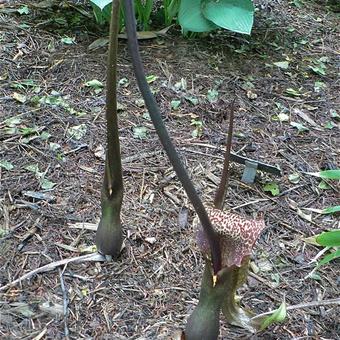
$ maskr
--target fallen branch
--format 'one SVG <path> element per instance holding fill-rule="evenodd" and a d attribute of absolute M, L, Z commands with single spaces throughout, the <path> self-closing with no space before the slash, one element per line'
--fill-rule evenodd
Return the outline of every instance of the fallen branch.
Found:
<path fill-rule="evenodd" d="M 6 289 L 19 283 L 24 280 L 28 279 L 37 274 L 48 271 L 52 270 L 60 266 L 69 264 L 70 263 L 81 263 L 89 261 L 106 261 L 106 257 L 98 253 L 92 253 L 94 254 L 90 254 L 62 260 L 56 261 L 35 269 L 25 274 L 19 278 L 1 287 L 0 286 L 0 291 L 6 290 Z"/>

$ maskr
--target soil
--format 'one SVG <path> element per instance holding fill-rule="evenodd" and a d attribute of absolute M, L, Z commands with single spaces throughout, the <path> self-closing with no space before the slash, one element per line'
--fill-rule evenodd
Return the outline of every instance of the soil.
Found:
<path fill-rule="evenodd" d="M 225 208 L 250 217 L 264 212 L 266 226 L 255 246 L 251 260 L 251 271 L 245 286 L 240 289 L 241 304 L 258 314 L 278 308 L 284 299 L 288 306 L 333 299 L 338 302 L 290 309 L 285 321 L 255 335 L 221 321 L 221 339 L 339 339 L 339 261 L 333 261 L 309 275 L 323 255 L 319 247 L 306 243 L 303 239 L 329 229 L 339 228 L 337 215 L 325 215 L 309 209 L 323 209 L 338 204 L 339 187 L 336 181 L 324 182 L 308 173 L 339 168 L 339 47 L 338 14 L 324 2 L 304 1 L 277 1 L 258 5 L 253 32 L 250 37 L 223 31 L 214 32 L 201 37 L 183 38 L 177 26 L 155 39 L 140 41 L 142 58 L 166 125 L 199 193 L 206 204 L 211 206 L 222 169 L 230 105 L 235 100 L 235 125 L 232 148 L 235 153 L 279 167 L 282 171 L 281 177 L 258 171 L 254 185 L 241 182 L 244 166 L 232 162 Z M 0 286 L 6 285 L 35 269 L 47 264 L 93 252 L 95 228 L 100 216 L 100 194 L 104 167 L 105 129 L 105 87 L 107 46 L 90 50 L 89 45 L 99 38 L 107 36 L 107 28 L 97 28 L 89 8 L 65 1 L 53 7 L 48 3 L 26 2 L 30 13 L 19 13 L 24 1 L 0 3 L 1 42 L 0 47 L 0 213 Z M 69 263 L 29 277 L 0 291 L 0 337 L 4 339 L 91 339 L 164 339 L 184 328 L 187 318 L 197 304 L 204 261 L 196 245 L 192 224 L 195 214 L 161 146 L 137 89 L 125 40 L 120 40 L 118 88 L 120 136 L 125 190 L 122 217 L 124 232 L 124 247 L 118 261 Z M 270 182 L 280 193 L 264 190 Z M 95 79 L 101 83 L 89 87 L 86 83 Z"/>

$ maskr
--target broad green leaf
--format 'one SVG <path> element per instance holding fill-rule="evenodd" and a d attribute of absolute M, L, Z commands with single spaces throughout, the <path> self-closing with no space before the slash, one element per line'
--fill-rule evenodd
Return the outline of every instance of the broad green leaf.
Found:
<path fill-rule="evenodd" d="M 215 24 L 226 29 L 236 32 L 244 34 L 250 34 L 253 25 L 254 15 L 254 8 L 252 0 L 221 0 L 217 1 L 213 0 L 206 0 L 202 2 L 202 11 L 205 18 L 209 20 Z"/>
<path fill-rule="evenodd" d="M 282 69 L 288 69 L 289 65 L 289 62 L 287 61 L 283 61 L 279 62 L 275 62 L 272 64 Z"/>
<path fill-rule="evenodd" d="M 322 234 L 316 235 L 316 242 L 320 245 L 328 247 L 340 247 L 340 229 L 336 230 L 333 230 L 321 233 Z"/>
<path fill-rule="evenodd" d="M 332 206 L 334 207 L 329 207 L 322 210 L 322 214 L 332 214 L 340 211 L 340 206 Z"/>
<path fill-rule="evenodd" d="M 336 180 L 340 180 L 340 169 L 335 169 L 337 170 L 326 170 L 318 172 L 308 173 L 307 174 L 321 178 L 325 179 Z"/>
<path fill-rule="evenodd" d="M 274 311 L 273 314 L 270 315 L 263 320 L 260 326 L 260 330 L 264 330 L 265 329 L 274 323 L 281 322 L 282 322 L 285 320 L 287 312 L 286 311 L 286 303 L 284 302 L 283 301 L 279 308 Z"/>
<path fill-rule="evenodd" d="M 267 183 L 263 188 L 264 191 L 267 192 L 272 192 L 270 193 L 274 196 L 277 196 L 280 192 L 279 187 L 277 183 L 271 182 L 272 183 Z"/>
<path fill-rule="evenodd" d="M 133 137 L 136 138 L 143 139 L 147 138 L 147 128 L 143 126 L 139 126 L 141 127 L 134 127 L 133 130 Z"/>
<path fill-rule="evenodd" d="M 90 3 L 94 4 L 102 10 L 108 5 L 112 3 L 112 0 L 91 0 Z"/>
<path fill-rule="evenodd" d="M 332 253 L 327 255 L 317 264 L 317 268 L 318 268 L 323 265 L 328 263 L 333 260 L 340 257 L 340 249 L 337 250 Z"/>
<path fill-rule="evenodd" d="M 11 162 L 4 160 L 0 160 L 0 167 L 5 169 L 8 170 L 8 171 L 13 169 L 14 167 L 14 166 Z"/>
<path fill-rule="evenodd" d="M 188 31 L 197 32 L 207 32 L 217 28 L 217 26 L 212 22 L 204 17 L 201 7 L 201 0 L 181 0 L 178 16 L 178 20 L 184 32 Z"/>

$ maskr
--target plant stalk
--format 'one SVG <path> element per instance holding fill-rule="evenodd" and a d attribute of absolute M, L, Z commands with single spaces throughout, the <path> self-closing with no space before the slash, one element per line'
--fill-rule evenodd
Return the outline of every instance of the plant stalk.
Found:
<path fill-rule="evenodd" d="M 159 108 L 146 80 L 143 65 L 141 61 L 136 33 L 135 15 L 132 0 L 124 0 L 124 6 L 128 44 L 136 78 L 140 90 L 159 138 L 175 171 L 189 198 L 199 218 L 202 226 L 209 242 L 212 258 L 214 272 L 215 276 L 221 268 L 221 254 L 219 241 L 219 237 L 215 232 L 208 217 L 207 213 L 181 161 L 164 125 Z"/>
<path fill-rule="evenodd" d="M 118 42 L 119 20 L 119 0 L 112 0 L 112 9 L 110 25 L 110 39 L 107 70 L 107 81 L 106 85 L 107 89 L 106 100 L 107 139 L 107 148 L 104 175 L 104 179 L 101 194 L 101 217 L 96 236 L 96 243 L 98 251 L 106 255 L 110 255 L 115 258 L 119 255 L 122 244 L 122 231 L 120 218 L 120 214 L 123 197 L 123 184 L 119 137 L 118 132 L 117 101 L 117 56 Z"/>

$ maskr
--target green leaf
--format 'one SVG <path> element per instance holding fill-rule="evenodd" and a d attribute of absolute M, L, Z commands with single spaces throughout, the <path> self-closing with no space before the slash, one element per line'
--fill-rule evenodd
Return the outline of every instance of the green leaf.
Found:
<path fill-rule="evenodd" d="M 315 73 L 319 75 L 325 76 L 326 74 L 326 67 L 327 66 L 319 64 L 321 65 L 315 66 L 309 66 L 310 69 Z"/>
<path fill-rule="evenodd" d="M 40 174 L 39 166 L 36 162 L 36 164 L 30 164 L 25 166 L 24 169 L 25 169 L 37 175 Z"/>
<path fill-rule="evenodd" d="M 51 134 L 45 131 L 41 133 L 39 137 L 43 140 L 48 140 L 51 136 Z"/>
<path fill-rule="evenodd" d="M 97 94 L 101 92 L 102 92 L 104 86 L 103 83 L 96 79 L 92 79 L 94 80 L 87 81 L 85 84 L 86 88 L 87 87 L 93 88 L 95 93 Z"/>
<path fill-rule="evenodd" d="M 279 62 L 275 62 L 272 64 L 282 69 L 288 69 L 289 67 L 289 62 L 287 61 L 283 61 Z"/>
<path fill-rule="evenodd" d="M 71 37 L 66 36 L 62 38 L 61 37 L 61 42 L 65 44 L 70 45 L 75 44 L 75 37 L 71 38 Z"/>
<path fill-rule="evenodd" d="M 288 95 L 297 97 L 302 95 L 301 94 L 299 91 L 292 88 L 287 88 L 285 91 Z"/>
<path fill-rule="evenodd" d="M 307 174 L 321 178 L 325 179 L 336 180 L 340 180 L 340 169 L 335 169 L 337 170 L 326 170 L 318 172 L 315 172 L 311 173 L 307 172 Z"/>
<path fill-rule="evenodd" d="M 323 190 L 327 190 L 331 188 L 331 187 L 327 182 L 323 181 L 321 181 L 318 186 L 318 188 L 319 188 Z"/>
<path fill-rule="evenodd" d="M 340 229 L 336 230 L 333 230 L 321 233 L 322 234 L 316 235 L 316 241 L 319 245 L 327 247 L 340 247 Z"/>
<path fill-rule="evenodd" d="M 340 211 L 340 206 L 332 206 L 334 207 L 330 207 L 323 209 L 321 213 L 324 214 L 331 214 L 336 213 Z"/>
<path fill-rule="evenodd" d="M 278 184 L 274 182 L 270 182 L 272 183 L 267 183 L 263 188 L 264 191 L 267 192 L 271 192 L 272 195 L 275 196 L 279 195 L 280 192 Z"/>
<path fill-rule="evenodd" d="M 219 27 L 209 20 L 206 19 L 203 14 L 201 8 L 201 0 L 181 0 L 178 16 L 178 20 L 184 32 L 188 31 L 197 32 L 207 32 Z"/>
<path fill-rule="evenodd" d="M 103 88 L 104 86 L 102 82 L 96 79 L 92 79 L 94 80 L 87 81 L 85 84 L 85 86 L 95 88 L 93 89 Z"/>
<path fill-rule="evenodd" d="M 150 75 L 146 76 L 146 79 L 149 84 L 157 80 L 158 78 L 158 76 L 153 75 Z"/>
<path fill-rule="evenodd" d="M 317 93 L 321 92 L 321 91 L 327 87 L 325 83 L 320 81 L 315 81 L 314 86 L 314 91 Z"/>
<path fill-rule="evenodd" d="M 309 131 L 309 129 L 307 127 L 300 123 L 295 122 L 291 122 L 290 125 L 298 129 L 299 132 Z"/>
<path fill-rule="evenodd" d="M 57 184 L 45 178 L 43 178 L 39 181 L 40 183 L 41 188 L 45 190 L 49 190 L 53 188 L 53 187 Z"/>
<path fill-rule="evenodd" d="M 253 25 L 254 15 L 254 8 L 252 0 L 221 0 L 217 1 L 213 0 L 206 0 L 202 2 L 202 11 L 205 18 L 209 20 L 215 24 L 226 29 L 236 32 L 244 34 L 250 34 Z"/>
<path fill-rule="evenodd" d="M 171 107 L 173 110 L 177 110 L 179 107 L 181 103 L 181 101 L 179 100 L 172 100 L 171 103 Z"/>
<path fill-rule="evenodd" d="M 325 123 L 324 126 L 325 129 L 332 129 L 338 126 L 331 121 L 329 121 Z"/>
<path fill-rule="evenodd" d="M 108 5 L 112 3 L 112 0 L 91 0 L 90 2 L 98 7 L 102 10 Z"/>
<path fill-rule="evenodd" d="M 294 173 L 290 175 L 289 174 L 288 178 L 291 183 L 296 184 L 300 181 L 300 174 L 296 173 Z"/>
<path fill-rule="evenodd" d="M 74 126 L 69 128 L 67 131 L 68 136 L 77 140 L 79 140 L 84 137 L 87 131 L 87 128 L 85 124 L 79 124 L 81 125 Z"/>
<path fill-rule="evenodd" d="M 188 100 L 191 104 L 196 105 L 199 103 L 198 98 L 191 96 L 185 96 L 185 99 Z"/>
<path fill-rule="evenodd" d="M 30 12 L 29 8 L 25 5 L 21 7 L 16 11 L 21 15 L 26 15 L 30 13 Z"/>
<path fill-rule="evenodd" d="M 316 268 L 318 268 L 323 265 L 328 263 L 333 260 L 340 257 L 340 249 L 339 249 L 334 252 L 325 256 L 322 260 L 318 263 Z"/>
<path fill-rule="evenodd" d="M 0 167 L 5 169 L 8 170 L 8 171 L 13 169 L 14 167 L 15 166 L 11 163 L 5 160 L 0 160 Z"/>
<path fill-rule="evenodd" d="M 55 151 L 61 148 L 61 145 L 57 143 L 51 142 L 50 141 L 49 146 L 50 150 Z"/>
<path fill-rule="evenodd" d="M 27 97 L 26 96 L 16 92 L 14 92 L 12 96 L 13 98 L 14 99 L 19 102 L 21 103 L 25 103 L 27 101 Z"/>
<path fill-rule="evenodd" d="M 281 322 L 283 322 L 285 319 L 287 314 L 286 309 L 286 303 L 284 302 L 283 301 L 279 308 L 274 311 L 273 314 L 270 315 L 263 320 L 260 326 L 260 330 L 264 330 L 265 329 L 274 323 Z"/>
<path fill-rule="evenodd" d="M 13 117 L 6 119 L 4 122 L 7 127 L 14 127 L 19 124 L 21 123 L 21 118 L 17 117 Z"/>
<path fill-rule="evenodd" d="M 147 128 L 143 126 L 139 126 L 141 127 L 134 127 L 133 130 L 133 137 L 136 138 L 143 139 L 147 138 Z"/>
<path fill-rule="evenodd" d="M 340 119 L 340 115 L 338 114 L 336 110 L 332 109 L 331 108 L 330 113 L 331 117 L 335 119 Z"/>
<path fill-rule="evenodd" d="M 284 113 L 279 113 L 277 116 L 278 119 L 280 119 L 278 120 L 282 122 L 289 121 L 289 115 L 288 115 Z"/>
<path fill-rule="evenodd" d="M 211 103 L 213 103 L 217 101 L 218 97 L 219 94 L 217 90 L 213 89 L 212 90 L 208 90 L 207 97 L 208 101 Z"/>

